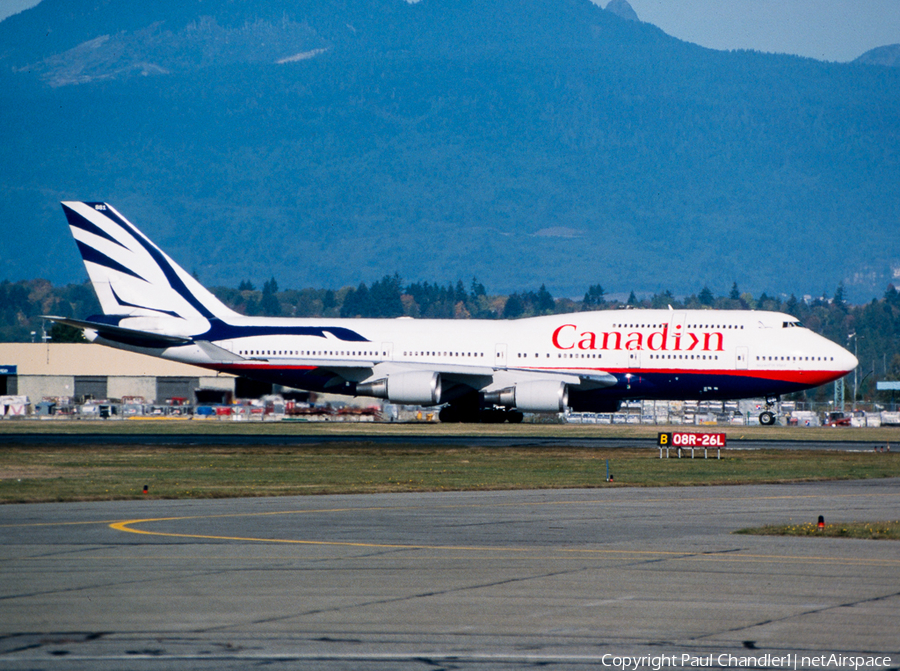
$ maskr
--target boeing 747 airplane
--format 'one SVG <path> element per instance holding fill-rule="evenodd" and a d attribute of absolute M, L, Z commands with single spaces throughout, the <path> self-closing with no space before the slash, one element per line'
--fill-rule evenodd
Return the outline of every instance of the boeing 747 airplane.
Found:
<path fill-rule="evenodd" d="M 766 398 L 767 408 L 758 418 L 764 426 L 776 421 L 770 409 L 779 396 L 829 383 L 851 372 L 859 362 L 850 352 L 804 327 L 791 315 L 760 311 L 668 310 L 596 311 L 510 320 L 314 319 L 246 317 L 226 307 L 109 204 L 96 202 L 63 202 L 63 208 L 104 313 L 81 320 L 58 317 L 47 318 L 82 329 L 92 342 L 303 390 L 382 398 L 394 403 L 441 407 L 441 421 L 521 421 L 524 412 L 615 411 L 624 400 L 654 399 L 683 400 Z"/>

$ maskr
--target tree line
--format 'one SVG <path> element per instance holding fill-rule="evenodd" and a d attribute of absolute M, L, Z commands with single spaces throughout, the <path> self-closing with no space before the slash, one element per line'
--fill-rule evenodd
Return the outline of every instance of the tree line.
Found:
<path fill-rule="evenodd" d="M 843 286 L 839 285 L 833 295 L 815 298 L 762 294 L 756 296 L 740 290 L 736 281 L 724 295 L 715 295 L 708 286 L 689 296 L 676 298 L 670 290 L 639 299 L 633 291 L 625 301 L 609 297 L 601 284 L 590 285 L 581 299 L 553 297 L 545 285 L 504 295 L 489 294 L 483 284 L 473 277 L 467 284 L 461 280 L 444 284 L 421 281 L 406 284 L 397 273 L 373 282 L 336 290 L 315 288 L 281 290 L 273 276 L 258 289 L 250 280 L 242 280 L 236 288 L 216 287 L 211 291 L 234 311 L 250 316 L 331 318 L 379 318 L 506 319 L 586 311 L 635 308 L 674 309 L 766 310 L 787 313 L 799 319 L 805 326 L 856 353 L 861 362 L 857 373 L 860 397 L 888 400 L 888 394 L 876 398 L 875 382 L 879 380 L 900 380 L 900 291 L 891 283 L 881 298 L 862 305 L 850 305 L 844 298 Z M 89 282 L 56 287 L 45 280 L 0 282 L 0 342 L 28 342 L 47 337 L 54 342 L 80 341 L 80 332 L 58 325 L 43 324 L 42 315 L 84 318 L 102 311 Z M 820 401 L 830 393 L 830 386 L 812 391 Z"/>

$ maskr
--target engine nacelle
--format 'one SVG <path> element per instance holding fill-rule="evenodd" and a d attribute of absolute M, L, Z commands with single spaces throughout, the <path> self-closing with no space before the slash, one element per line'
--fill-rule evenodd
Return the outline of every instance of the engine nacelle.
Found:
<path fill-rule="evenodd" d="M 493 392 L 489 392 L 484 395 L 485 401 L 510 408 L 515 408 L 524 412 L 564 412 L 568 404 L 568 389 L 566 383 L 557 381 L 545 380 L 519 383 L 512 387 Z"/>
<path fill-rule="evenodd" d="M 386 378 L 366 383 L 361 383 L 356 386 L 357 395 L 378 397 L 386 399 L 393 403 L 419 405 L 435 405 L 440 402 L 441 392 L 441 378 L 439 373 L 430 371 L 420 371 L 390 375 Z"/>

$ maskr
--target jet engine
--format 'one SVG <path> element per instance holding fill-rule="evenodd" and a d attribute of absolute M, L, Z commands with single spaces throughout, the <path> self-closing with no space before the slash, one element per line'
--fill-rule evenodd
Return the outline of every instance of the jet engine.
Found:
<path fill-rule="evenodd" d="M 497 391 L 485 393 L 484 398 L 486 402 L 495 404 L 525 412 L 564 412 L 568 404 L 568 391 L 566 383 L 557 381 L 545 380 L 519 383 L 514 386 Z"/>
<path fill-rule="evenodd" d="M 431 371 L 419 371 L 396 374 L 371 382 L 356 384 L 356 395 L 369 396 L 386 399 L 393 403 L 421 405 L 434 405 L 440 402 L 441 392 L 441 378 L 439 373 Z"/>

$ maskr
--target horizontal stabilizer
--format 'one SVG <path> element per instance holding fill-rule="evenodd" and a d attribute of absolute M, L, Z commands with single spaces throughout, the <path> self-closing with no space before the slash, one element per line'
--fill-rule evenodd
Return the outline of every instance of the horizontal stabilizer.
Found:
<path fill-rule="evenodd" d="M 187 344 L 192 342 L 190 338 L 162 334 L 144 331 L 139 331 L 101 323 L 54 316 L 43 316 L 42 318 L 58 323 L 63 324 L 86 331 L 94 331 L 99 338 L 121 344 L 144 348 L 161 349 Z"/>

